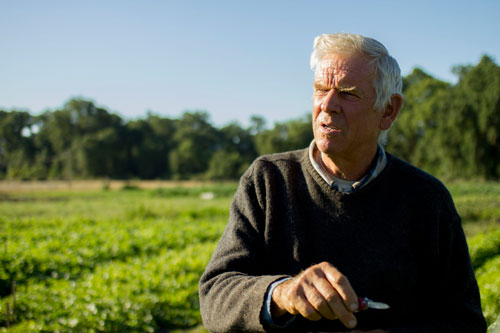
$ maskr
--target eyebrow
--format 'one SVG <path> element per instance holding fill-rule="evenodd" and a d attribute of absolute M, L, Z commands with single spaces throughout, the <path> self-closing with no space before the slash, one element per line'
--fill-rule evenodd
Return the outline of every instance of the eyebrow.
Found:
<path fill-rule="evenodd" d="M 331 88 L 334 89 L 339 92 L 356 92 L 360 93 L 356 86 L 344 87 L 346 86 L 337 86 L 339 87 L 335 87 Z M 324 89 L 328 87 L 322 82 L 315 81 L 314 84 L 314 88 L 317 89 Z"/>

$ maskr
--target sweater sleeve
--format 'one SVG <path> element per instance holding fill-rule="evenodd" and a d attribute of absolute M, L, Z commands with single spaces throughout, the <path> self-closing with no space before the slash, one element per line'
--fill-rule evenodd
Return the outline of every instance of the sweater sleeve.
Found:
<path fill-rule="evenodd" d="M 422 306 L 421 321 L 415 324 L 404 327 L 394 328 L 390 331 L 395 333 L 418 332 L 486 332 L 486 323 L 481 308 L 479 290 L 472 266 L 467 245 L 460 218 L 456 211 L 451 197 L 448 192 L 444 190 L 442 198 L 447 206 L 439 227 L 437 252 L 438 256 L 438 268 L 435 275 L 431 273 L 428 279 L 429 283 L 434 285 L 426 295 L 427 301 Z"/>
<path fill-rule="evenodd" d="M 264 331 L 264 327 L 261 321 L 261 312 L 265 302 L 265 295 L 268 288 L 272 283 L 286 276 L 282 275 L 267 275 L 263 270 L 266 254 L 264 235 L 265 216 L 264 212 L 265 200 L 260 198 L 252 174 L 252 167 L 240 180 L 240 185 L 234 197 L 231 205 L 229 221 L 223 234 L 200 280 L 199 288 L 200 308 L 204 327 L 213 332 L 253 332 Z"/>

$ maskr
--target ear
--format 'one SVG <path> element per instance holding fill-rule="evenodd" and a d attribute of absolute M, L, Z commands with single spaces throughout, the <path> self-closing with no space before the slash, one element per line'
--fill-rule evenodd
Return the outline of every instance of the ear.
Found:
<path fill-rule="evenodd" d="M 382 130 L 386 130 L 390 128 L 392 124 L 396 119 L 402 107 L 403 103 L 403 97 L 398 94 L 394 94 L 391 96 L 391 100 L 390 104 L 386 105 L 385 110 L 384 108 L 384 113 L 380 121 L 380 129 Z"/>

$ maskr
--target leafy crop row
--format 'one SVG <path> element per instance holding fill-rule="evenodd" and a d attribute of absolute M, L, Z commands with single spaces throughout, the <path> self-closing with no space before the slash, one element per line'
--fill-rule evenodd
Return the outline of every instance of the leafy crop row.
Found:
<path fill-rule="evenodd" d="M 470 253 L 472 262 L 480 289 L 481 295 L 481 300 L 484 314 L 489 325 L 494 322 L 500 314 L 500 228 L 492 231 L 477 235 L 469 241 Z"/>
<path fill-rule="evenodd" d="M 500 255 L 500 228 L 486 233 L 484 233 L 477 235 L 469 241 L 469 250 L 472 262 L 474 269 L 481 267 L 485 262 L 493 257 Z"/>
<path fill-rule="evenodd" d="M 483 312 L 488 323 L 490 324 L 500 317 L 500 255 L 497 256 L 489 260 L 475 272 L 481 292 L 481 297 Z"/>
<path fill-rule="evenodd" d="M 194 224 L 191 217 L 187 216 L 182 218 L 170 220 L 158 219 L 142 220 L 138 219 L 97 221 L 85 219 L 49 220 L 28 220 L 13 222 L 9 228 L 16 232 L 9 232 L 4 249 L 0 249 L 0 295 L 9 294 L 11 281 L 15 280 L 18 284 L 25 284 L 29 279 L 63 278 L 69 280 L 78 278 L 81 274 L 90 272 L 97 264 L 111 260 L 125 260 L 132 256 L 155 254 L 164 249 L 180 249 L 189 244 L 215 240 L 219 237 L 221 230 L 220 225 L 203 219 Z M 35 227 L 27 228 L 28 224 Z"/>
<path fill-rule="evenodd" d="M 168 188 L 152 191 L 140 190 L 62 193 L 50 193 L 45 200 L 41 194 L 35 194 L 31 197 L 12 196 L 9 202 L 0 202 L 0 332 L 5 331 L 8 324 L 14 332 L 120 331 L 133 332 L 148 332 L 199 325 L 200 319 L 197 291 L 198 280 L 226 223 L 231 192 L 236 186 L 230 184 L 218 187 Z M 500 313 L 500 229 L 496 228 L 468 240 L 472 260 L 480 288 L 483 308 L 487 321 L 491 324 Z M 488 221 L 499 221 L 495 196 L 499 187 L 492 187 L 477 193 L 474 188 L 461 185 L 452 190 L 458 192 L 457 208 L 463 211 L 465 206 L 470 217 L 478 215 L 481 207 L 489 209 Z M 201 200 L 202 193 L 213 192 L 215 199 Z M 466 221 L 479 224 L 471 218 Z M 483 203 L 476 207 L 478 200 Z"/>
<path fill-rule="evenodd" d="M 20 324 L 14 327 L 20 331 L 25 329 L 31 331 L 125 331 L 152 332 L 160 328 L 193 326 L 200 322 L 197 294 L 197 282 L 214 248 L 214 242 L 206 242 L 187 246 L 183 249 L 161 251 L 158 255 L 137 257 L 121 262 L 115 262 L 104 265 L 98 265 L 94 271 L 75 281 L 60 279 L 53 279 L 31 284 L 16 294 L 16 306 L 15 321 Z M 11 296 L 4 299 L 0 307 L 0 325 L 5 325 L 6 304 L 13 301 Z"/>

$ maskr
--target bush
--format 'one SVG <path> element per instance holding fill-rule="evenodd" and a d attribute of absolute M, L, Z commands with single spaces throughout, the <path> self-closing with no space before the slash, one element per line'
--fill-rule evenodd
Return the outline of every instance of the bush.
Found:
<path fill-rule="evenodd" d="M 469 248 L 472 264 L 475 270 L 476 277 L 480 288 L 483 312 L 489 325 L 492 324 L 500 314 L 500 227 L 495 230 L 477 235 L 469 241 Z"/>
<path fill-rule="evenodd" d="M 489 259 L 500 254 L 500 228 L 486 233 L 480 234 L 468 241 L 469 245 L 469 250 L 474 270 L 480 267 Z"/>

